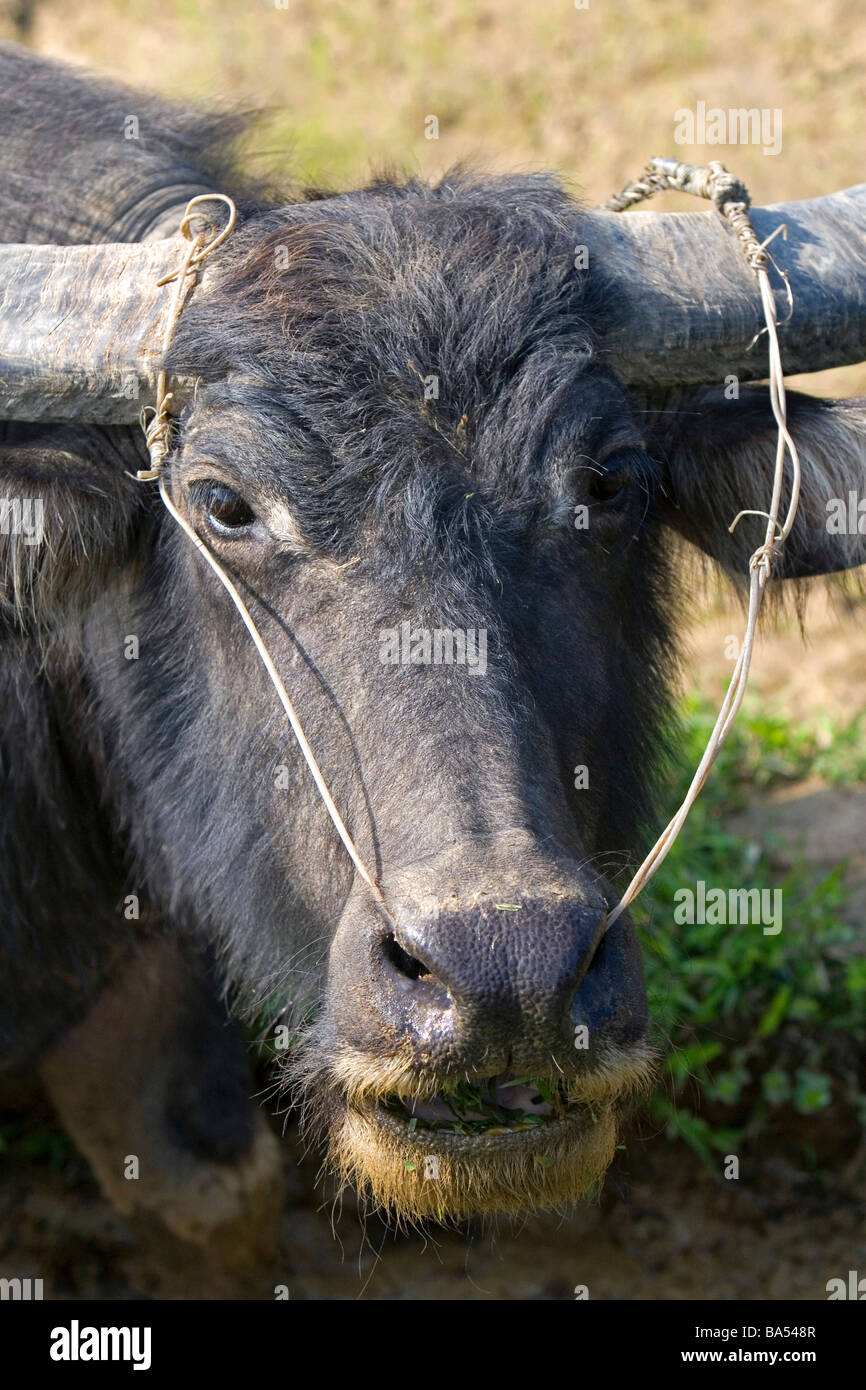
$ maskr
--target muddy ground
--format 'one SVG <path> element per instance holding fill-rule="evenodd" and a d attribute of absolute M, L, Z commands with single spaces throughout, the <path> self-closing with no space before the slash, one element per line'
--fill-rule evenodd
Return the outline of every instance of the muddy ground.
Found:
<path fill-rule="evenodd" d="M 459 1299 L 570 1300 L 579 1284 L 595 1299 L 823 1299 L 827 1280 L 866 1266 L 866 1155 L 856 1138 L 834 1136 L 832 1114 L 811 1118 L 798 1137 L 813 1141 L 822 1176 L 810 1175 L 793 1156 L 790 1134 L 780 1133 L 745 1158 L 738 1182 L 712 1175 L 683 1145 L 671 1143 L 647 1117 L 638 1120 L 598 1201 L 570 1215 L 528 1219 L 519 1228 L 470 1226 L 451 1232 L 394 1234 L 374 1218 L 364 1224 L 351 1200 L 337 1216 L 317 1183 L 317 1162 L 303 1158 L 291 1126 L 284 1142 L 289 1187 L 278 1265 L 241 1289 L 226 1287 L 198 1258 L 155 1261 L 103 1200 L 86 1166 L 76 1154 L 44 1141 L 53 1119 L 36 1096 L 27 1103 L 34 1153 L 0 1153 L 0 1270 L 44 1278 L 46 1296 L 63 1298 L 212 1297 L 233 1293 L 272 1298 L 274 1283 L 286 1284 L 293 1299 Z M 756 658 L 754 689 L 805 723 L 822 711 L 846 721 L 861 708 L 866 684 L 866 626 L 861 603 L 835 610 L 819 599 L 809 615 L 809 645 L 804 648 L 795 622 L 761 646 Z M 866 789 L 826 787 L 814 781 L 793 786 L 749 807 L 737 826 L 758 833 L 768 824 L 820 866 L 848 859 L 849 916 L 866 922 Z M 687 680 L 713 690 L 730 666 L 724 655 L 725 637 L 739 630 L 739 617 L 722 608 L 694 636 Z"/>

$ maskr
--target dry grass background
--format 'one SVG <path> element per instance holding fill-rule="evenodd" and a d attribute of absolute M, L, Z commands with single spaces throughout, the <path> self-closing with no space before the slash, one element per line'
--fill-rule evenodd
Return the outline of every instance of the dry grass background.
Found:
<path fill-rule="evenodd" d="M 653 151 L 673 153 L 673 112 L 702 98 L 710 105 L 782 108 L 785 145 L 777 158 L 750 147 L 737 148 L 737 167 L 761 198 L 807 196 L 862 180 L 864 157 L 862 117 L 866 31 L 861 0 L 786 0 L 784 7 L 761 0 L 589 0 L 589 9 L 577 10 L 571 0 L 287 0 L 286 10 L 264 0 L 179 0 L 36 0 L 30 40 L 39 50 L 97 66 L 116 76 L 194 99 L 219 96 L 283 108 L 276 130 L 294 145 L 293 165 L 304 177 L 359 181 L 372 163 L 397 161 L 431 175 L 471 151 L 504 165 L 552 166 L 579 180 L 592 200 L 608 195 Z M 424 117 L 433 112 L 441 120 L 439 141 L 424 139 Z M 701 159 L 719 151 L 698 147 L 690 152 Z"/>

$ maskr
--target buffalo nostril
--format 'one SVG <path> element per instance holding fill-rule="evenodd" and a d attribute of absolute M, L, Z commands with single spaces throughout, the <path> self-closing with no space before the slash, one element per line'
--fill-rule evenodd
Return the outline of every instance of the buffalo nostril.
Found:
<path fill-rule="evenodd" d="M 385 956 L 398 972 L 413 981 L 431 973 L 423 963 L 412 956 L 401 947 L 394 937 L 390 935 L 384 943 Z"/>

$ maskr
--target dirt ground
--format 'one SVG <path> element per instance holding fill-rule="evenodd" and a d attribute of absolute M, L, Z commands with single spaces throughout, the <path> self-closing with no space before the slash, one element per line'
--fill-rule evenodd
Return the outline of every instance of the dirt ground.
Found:
<path fill-rule="evenodd" d="M 297 1145 L 288 1142 L 287 1158 L 292 1190 L 284 1215 L 280 1262 L 244 1295 L 271 1298 L 276 1283 L 287 1284 L 291 1298 L 303 1300 L 366 1299 L 395 1300 L 561 1300 L 574 1298 L 576 1285 L 586 1286 L 590 1299 L 812 1300 L 826 1298 L 826 1281 L 862 1264 L 866 1243 L 866 1182 L 828 1187 L 800 1180 L 768 1152 L 759 1171 L 743 1171 L 739 1182 L 725 1182 L 701 1168 L 693 1157 L 655 1135 L 631 1142 L 627 1160 L 609 1175 L 601 1200 L 568 1217 L 544 1216 L 495 1231 L 472 1227 L 425 1238 L 417 1233 L 393 1234 L 374 1219 L 364 1226 L 348 1204 L 334 1227 L 314 1185 L 315 1165 L 296 1166 Z M 6 1175 L 0 1195 L 0 1264 L 5 1272 L 44 1278 L 46 1297 L 123 1299 L 147 1297 L 207 1298 L 226 1293 L 194 1259 L 186 1268 L 156 1269 L 100 1196 L 84 1164 L 73 1156 L 60 1174 L 41 1166 L 16 1164 Z"/>
<path fill-rule="evenodd" d="M 284 1144 L 289 1191 L 278 1266 L 242 1290 L 245 1296 L 272 1297 L 275 1283 L 285 1284 L 295 1299 L 453 1299 L 570 1300 L 580 1284 L 596 1299 L 823 1299 L 827 1281 L 866 1261 L 866 1160 L 850 1145 L 838 1148 L 819 1115 L 805 1129 L 835 1177 L 811 1178 L 791 1159 L 782 1134 L 745 1159 L 739 1181 L 727 1181 L 707 1171 L 689 1151 L 668 1141 L 646 1117 L 638 1119 L 598 1201 L 566 1217 L 551 1215 L 486 1230 L 480 1225 L 427 1235 L 391 1233 L 375 1218 L 364 1224 L 351 1199 L 337 1217 L 317 1183 L 316 1159 L 302 1159 L 291 1128 Z M 73 1153 L 54 1165 L 44 1146 L 32 1158 L 0 1156 L 0 1266 L 4 1273 L 45 1278 L 46 1296 L 65 1298 L 212 1297 L 231 1293 L 195 1259 L 158 1267 L 103 1200 L 84 1162 Z M 861 603 L 834 608 L 819 597 L 808 614 L 809 645 L 805 648 L 794 621 L 762 644 L 755 658 L 754 688 L 765 700 L 807 722 L 823 711 L 846 720 L 860 709 L 866 681 L 866 627 Z M 847 858 L 851 920 L 866 921 L 866 788 L 831 788 L 807 781 L 748 808 L 737 827 L 759 831 L 766 824 L 820 866 Z M 735 611 L 721 608 L 695 632 L 686 675 L 689 683 L 715 692 L 730 666 L 724 655 L 725 638 L 741 626 Z M 36 1107 L 34 1125 L 51 1125 L 51 1116 Z"/>

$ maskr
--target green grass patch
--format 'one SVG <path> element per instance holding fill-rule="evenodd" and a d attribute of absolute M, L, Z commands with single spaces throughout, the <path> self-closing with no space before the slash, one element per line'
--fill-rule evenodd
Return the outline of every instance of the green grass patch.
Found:
<path fill-rule="evenodd" d="M 783 857 L 769 829 L 758 838 L 735 834 L 726 828 L 726 818 L 778 784 L 818 777 L 829 784 L 852 784 L 865 780 L 866 758 L 861 717 L 842 728 L 825 719 L 814 729 L 801 728 L 781 715 L 745 708 L 676 844 L 634 912 L 644 951 L 651 1010 L 667 1056 L 653 1111 L 671 1137 L 680 1138 L 716 1168 L 719 1155 L 784 1124 L 784 1114 L 814 1115 L 832 1105 L 866 1126 L 866 1076 L 863 1064 L 866 1035 L 866 962 L 862 933 L 845 921 L 844 863 L 822 872 L 787 847 Z M 674 893 L 699 881 L 722 888 L 782 888 L 784 925 L 778 935 L 764 935 L 762 925 L 677 924 L 674 919 Z M 716 709 L 703 699 L 690 697 L 684 711 L 685 741 L 667 802 L 673 807 L 685 792 L 715 719 Z M 732 1123 L 718 1119 L 727 1109 Z"/>

